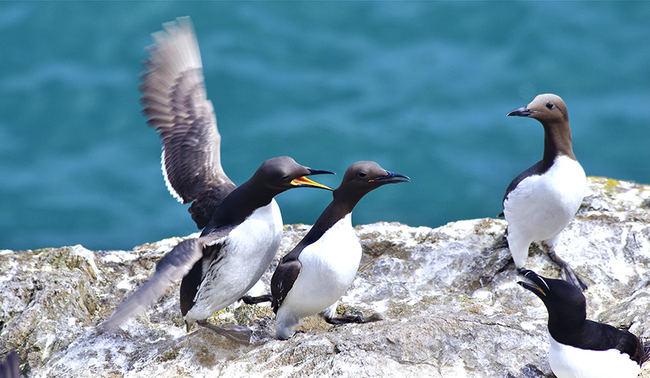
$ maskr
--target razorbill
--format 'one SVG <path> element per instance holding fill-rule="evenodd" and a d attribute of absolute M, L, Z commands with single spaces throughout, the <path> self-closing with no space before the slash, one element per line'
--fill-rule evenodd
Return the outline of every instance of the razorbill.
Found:
<path fill-rule="evenodd" d="M 516 266 L 520 268 L 524 267 L 527 261 L 529 245 L 533 242 L 538 241 L 545 246 L 551 259 L 561 267 L 570 280 L 583 289 L 587 287 L 568 264 L 556 255 L 554 248 L 558 235 L 574 217 L 583 199 L 586 183 L 586 177 L 583 169 L 576 159 L 572 149 L 570 128 L 567 109 L 562 99 L 555 94 L 540 94 L 527 106 L 513 110 L 506 115 L 534 118 L 544 126 L 544 152 L 542 160 L 538 162 L 518 175 L 508 186 L 503 201 L 503 213 L 507 222 L 507 238 L 509 247 Z"/>
<path fill-rule="evenodd" d="M 635 377 L 639 374 L 642 364 L 648 357 L 648 352 L 637 337 L 628 331 L 615 328 L 606 324 L 586 320 L 586 311 L 585 298 L 580 289 L 566 281 L 542 277 L 530 270 L 520 270 L 520 274 L 527 278 L 529 282 L 518 281 L 519 284 L 536 295 L 542 300 L 548 311 L 548 329 L 550 336 L 549 361 L 552 371 L 558 378 L 573 377 L 622 377 Z"/>
<path fill-rule="evenodd" d="M 221 166 L 220 147 L 221 140 L 212 104 L 207 98 L 202 71 L 202 64 L 198 45 L 189 16 L 164 24 L 164 30 L 152 34 L 155 44 L 148 47 L 149 57 L 145 64 L 148 69 L 143 75 L 140 87 L 143 93 L 141 102 L 144 106 L 143 112 L 148 119 L 148 123 L 159 132 L 162 144 L 161 166 L 166 185 L 170 193 L 181 203 L 193 203 L 188 210 L 199 229 L 203 229 L 209 221 L 216 207 L 236 186 L 228 177 Z"/>
<path fill-rule="evenodd" d="M 250 179 L 234 190 L 220 202 L 199 238 L 182 241 L 158 262 L 153 276 L 133 293 L 100 328 L 105 329 L 115 328 L 132 316 L 155 303 L 173 282 L 182 277 L 180 289 L 180 305 L 188 330 L 195 322 L 238 341 L 248 342 L 251 331 L 245 327 L 231 326 L 227 328 L 215 326 L 205 321 L 209 316 L 239 299 L 256 283 L 269 266 L 280 244 L 283 224 L 279 208 L 273 197 L 289 189 L 299 187 L 329 188 L 304 176 L 333 172 L 311 169 L 296 163 L 292 158 L 284 156 L 266 160 Z"/>
<path fill-rule="evenodd" d="M 333 200 L 323 212 L 307 234 L 280 262 L 272 277 L 271 284 L 273 310 L 276 314 L 276 338 L 287 339 L 291 337 L 294 329 L 303 317 L 320 313 L 329 324 L 336 324 L 377 320 L 376 318 L 366 319 L 361 314 L 335 316 L 338 301 L 353 281 L 359 266 L 362 251 L 360 243 L 351 223 L 351 212 L 360 199 L 372 190 L 389 183 L 408 182 L 409 178 L 403 175 L 386 171 L 375 162 L 363 161 L 352 164 L 347 170 L 341 184 L 333 193 Z"/>

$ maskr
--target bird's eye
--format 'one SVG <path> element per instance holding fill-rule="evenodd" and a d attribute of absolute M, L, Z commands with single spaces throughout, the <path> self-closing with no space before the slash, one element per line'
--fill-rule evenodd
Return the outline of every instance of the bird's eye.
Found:
<path fill-rule="evenodd" d="M 367 174 L 363 172 L 361 172 L 357 175 L 362 178 L 363 178 L 367 176 Z"/>
<path fill-rule="evenodd" d="M 549 109 L 553 109 L 554 106 L 553 103 L 549 102 L 546 104 L 546 107 Z"/>

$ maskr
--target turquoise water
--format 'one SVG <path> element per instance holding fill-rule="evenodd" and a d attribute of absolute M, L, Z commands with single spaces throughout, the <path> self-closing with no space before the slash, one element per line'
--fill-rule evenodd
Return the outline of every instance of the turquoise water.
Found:
<path fill-rule="evenodd" d="M 309 2 L 180 3 L 174 2 L 0 2 L 0 248 L 29 249 L 80 243 L 92 249 L 118 249 L 196 230 L 184 206 L 177 203 L 166 191 L 160 169 L 160 140 L 140 114 L 138 83 L 151 32 L 159 30 L 161 23 L 185 15 L 192 16 L 200 44 L 209 96 L 214 103 L 221 133 L 224 169 L 237 184 L 243 182 L 266 158 L 286 154 L 311 167 L 337 171 L 339 176 L 318 178 L 322 182 L 336 187 L 348 164 L 358 160 L 375 160 L 388 169 L 411 176 L 412 183 L 387 186 L 366 196 L 355 210 L 353 222 L 398 221 L 413 225 L 438 226 L 450 221 L 497 215 L 507 183 L 518 173 L 542 157 L 542 127 L 533 120 L 505 117 L 506 112 L 528 103 L 538 92 L 555 92 L 563 97 L 569 108 L 575 152 L 588 174 L 650 183 L 650 2 Z M 277 197 L 286 223 L 312 223 L 332 197 L 325 191 L 297 189 Z"/>

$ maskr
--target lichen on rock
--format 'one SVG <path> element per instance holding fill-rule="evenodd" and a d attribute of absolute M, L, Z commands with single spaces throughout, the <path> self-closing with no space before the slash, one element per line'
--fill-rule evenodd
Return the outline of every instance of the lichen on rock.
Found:
<path fill-rule="evenodd" d="M 130 251 L 90 251 L 80 246 L 27 251 L 0 250 L 0 282 L 4 290 L 0 299 L 0 354 L 15 348 L 20 356 L 22 372 L 28 376 L 231 376 L 254 375 L 277 376 L 497 376 L 536 377 L 552 375 L 546 359 L 548 344 L 545 307 L 537 298 L 520 288 L 504 235 L 506 222 L 488 218 L 453 222 L 438 228 L 412 227 L 397 223 L 380 223 L 356 226 L 364 253 L 358 275 L 341 302 L 339 310 L 381 314 L 385 320 L 372 323 L 332 326 L 317 317 L 307 318 L 299 329 L 303 331 L 287 341 L 274 341 L 274 315 L 268 305 L 251 306 L 238 302 L 212 316 L 211 322 L 232 322 L 252 328 L 254 335 L 252 345 L 240 345 L 197 326 L 188 334 L 178 308 L 178 283 L 168 291 L 153 308 L 131 320 L 114 332 L 98 334 L 95 328 L 123 299 L 152 274 L 157 260 L 183 238 L 173 238 L 137 247 Z M 602 178 L 590 178 L 587 193 L 576 218 L 560 236 L 556 249 L 590 285 L 586 293 L 588 318 L 628 329 L 641 337 L 650 337 L 650 208 L 650 186 Z M 310 226 L 288 224 L 275 262 L 253 290 L 254 295 L 266 292 L 278 259 L 302 238 Z M 533 246 L 527 266 L 544 275 L 556 277 L 560 272 L 540 249 Z M 643 368 L 641 377 L 650 377 L 650 363 Z"/>

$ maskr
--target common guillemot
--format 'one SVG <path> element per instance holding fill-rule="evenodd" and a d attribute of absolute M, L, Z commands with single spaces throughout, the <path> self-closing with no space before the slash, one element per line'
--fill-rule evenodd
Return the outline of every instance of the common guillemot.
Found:
<path fill-rule="evenodd" d="M 259 279 L 269 266 L 280 244 L 283 224 L 279 208 L 273 197 L 293 187 L 311 187 L 333 190 L 304 176 L 333 172 L 311 169 L 296 163 L 292 158 L 284 156 L 266 160 L 250 179 L 234 190 L 219 203 L 206 227 L 199 238 L 182 241 L 160 260 L 152 277 L 135 291 L 115 312 L 110 318 L 100 325 L 100 329 L 112 329 L 157 301 L 174 281 L 182 278 L 180 289 L 180 305 L 188 330 L 195 322 L 216 332 L 240 342 L 248 342 L 251 333 L 248 328 L 231 325 L 227 328 L 212 325 L 205 320 L 212 314 L 241 298 Z"/>
<path fill-rule="evenodd" d="M 156 129 L 161 138 L 163 147 L 161 158 L 161 166 L 166 185 L 171 194 L 181 203 L 193 203 L 188 210 L 199 229 L 204 229 L 217 206 L 236 186 L 228 177 L 221 166 L 220 147 L 221 137 L 218 131 L 216 119 L 211 101 L 207 99 L 198 44 L 189 17 L 182 17 L 173 22 L 164 23 L 164 30 L 152 34 L 155 44 L 147 48 L 151 57 L 145 62 L 148 69 L 143 75 L 143 80 L 139 88 L 144 92 L 140 102 L 145 106 L 143 113 L 147 116 L 149 125 Z"/>
<path fill-rule="evenodd" d="M 615 328 L 609 325 L 587 320 L 585 298 L 580 289 L 566 281 L 542 277 L 530 270 L 520 270 L 520 274 L 531 282 L 518 281 L 518 284 L 537 295 L 543 302 L 548 312 L 548 329 L 550 336 L 549 361 L 552 371 L 558 378 L 575 377 L 608 377 L 635 377 L 639 374 L 641 365 L 648 359 L 648 352 L 637 337 L 628 331 Z"/>
<path fill-rule="evenodd" d="M 574 217 L 583 199 L 586 183 L 586 177 L 583 169 L 576 159 L 572 149 L 570 128 L 566 105 L 559 96 L 552 94 L 540 94 L 527 106 L 512 110 L 507 116 L 519 116 L 533 118 L 539 121 L 544 127 L 544 152 L 542 160 L 538 162 L 518 175 L 508 186 L 503 201 L 503 213 L 508 223 L 507 230 L 508 245 L 516 266 L 521 269 L 526 263 L 530 244 L 537 241 L 542 243 L 546 248 L 550 258 L 561 267 L 570 280 L 583 289 L 587 288 L 586 284 L 578 277 L 570 266 L 556 254 L 554 248 L 558 235 Z"/>
<path fill-rule="evenodd" d="M 303 317 L 320 313 L 329 324 L 337 324 L 353 322 L 359 323 L 376 320 L 376 317 L 366 318 L 359 314 L 335 316 L 338 301 L 353 281 L 359 266 L 361 255 L 361 246 L 351 223 L 351 212 L 360 199 L 369 192 L 385 184 L 410 181 L 408 177 L 387 171 L 374 162 L 363 161 L 352 164 L 347 170 L 339 187 L 333 193 L 333 199 L 303 239 L 282 259 L 274 273 L 271 282 L 273 310 L 276 314 L 276 338 L 287 339 L 291 337 L 294 329 Z"/>
<path fill-rule="evenodd" d="M 304 175 L 333 172 L 312 170 L 298 164 L 289 157 L 274 158 L 264 162 L 251 179 L 238 188 L 226 175 L 220 163 L 220 138 L 212 105 L 206 97 L 199 49 L 189 17 L 164 24 L 164 30 L 153 34 L 155 43 L 150 49 L 149 70 L 144 74 L 141 88 L 144 94 L 141 100 L 150 125 L 158 131 L 163 143 L 162 170 L 169 192 L 182 203 L 192 202 L 189 212 L 199 228 L 204 229 L 200 238 L 181 242 L 161 259 L 152 278 L 144 284 L 105 322 L 100 325 L 100 329 L 114 328 L 132 316 L 153 304 L 175 280 L 183 278 L 181 285 L 181 312 L 185 317 L 188 328 L 195 322 L 240 341 L 246 341 L 250 331 L 242 327 L 233 327 L 229 330 L 206 323 L 205 319 L 215 311 L 239 299 L 229 297 L 235 293 L 244 294 L 259 278 L 268 267 L 280 243 L 282 223 L 280 211 L 273 197 L 277 194 L 293 187 L 307 186 L 331 189 L 308 179 Z M 220 291 L 221 285 L 228 288 Z"/>

